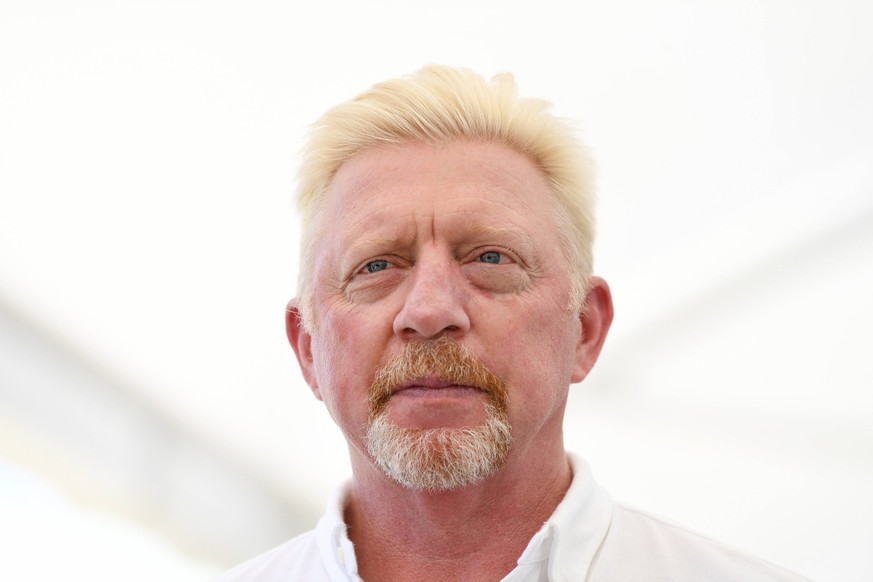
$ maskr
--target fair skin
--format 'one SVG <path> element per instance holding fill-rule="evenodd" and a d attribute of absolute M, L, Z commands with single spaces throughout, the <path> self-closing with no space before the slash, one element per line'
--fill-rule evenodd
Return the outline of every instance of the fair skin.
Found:
<path fill-rule="evenodd" d="M 295 301 L 288 307 L 288 335 L 308 384 L 342 429 L 348 442 L 354 478 L 346 518 L 363 580 L 431 580 L 438 571 L 440 580 L 499 580 L 512 569 L 526 545 L 561 500 L 572 478 L 563 445 L 562 424 L 569 384 L 584 379 L 595 362 L 612 319 L 611 297 L 605 281 L 593 277 L 583 313 L 570 313 L 570 277 L 556 228 L 559 208 L 538 168 L 524 155 L 498 144 L 458 142 L 442 146 L 418 144 L 373 147 L 344 162 L 329 186 L 322 212 L 328 233 L 318 245 L 314 277 L 314 328 L 310 335 L 300 325 Z M 378 365 L 408 341 L 433 339 L 444 335 L 466 346 L 507 384 L 513 443 L 507 461 L 496 475 L 461 489 L 436 493 L 406 489 L 383 475 L 366 450 L 367 391 Z M 475 387 L 445 385 L 430 378 L 392 396 L 387 409 L 390 421 L 401 426 L 429 428 L 470 426 L 482 422 L 484 397 Z"/>

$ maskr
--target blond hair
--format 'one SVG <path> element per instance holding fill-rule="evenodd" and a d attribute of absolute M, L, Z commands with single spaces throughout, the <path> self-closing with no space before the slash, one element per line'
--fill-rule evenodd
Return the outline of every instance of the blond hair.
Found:
<path fill-rule="evenodd" d="M 429 65 L 410 75 L 378 84 L 351 100 L 327 111 L 311 128 L 298 175 L 297 202 L 302 218 L 301 249 L 301 267 L 298 292 L 303 323 L 310 329 L 313 322 L 312 303 L 312 283 L 315 250 L 320 231 L 318 215 L 327 188 L 341 165 L 360 151 L 379 145 L 413 143 L 444 144 L 455 141 L 477 141 L 502 144 L 527 156 L 541 171 L 564 212 L 563 223 L 559 227 L 571 277 L 571 309 L 581 310 L 592 268 L 592 251 L 594 232 L 594 210 L 593 163 L 590 155 L 574 135 L 567 123 L 549 113 L 550 104 L 542 100 L 517 98 L 514 78 L 508 72 L 495 75 L 490 82 L 468 69 Z"/>

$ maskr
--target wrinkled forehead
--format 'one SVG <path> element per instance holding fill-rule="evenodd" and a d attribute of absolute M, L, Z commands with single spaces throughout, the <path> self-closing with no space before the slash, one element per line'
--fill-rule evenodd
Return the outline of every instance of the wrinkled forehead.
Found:
<path fill-rule="evenodd" d="M 435 201 L 450 203 L 454 197 L 469 204 L 478 196 L 484 199 L 490 194 L 492 199 L 500 198 L 502 204 L 522 213 L 539 212 L 557 208 L 559 204 L 551 189 L 548 179 L 528 157 L 506 146 L 481 142 L 454 142 L 442 145 L 422 144 L 382 145 L 369 148 L 351 157 L 341 165 L 324 191 L 318 212 L 329 210 L 332 217 L 344 217 L 373 205 L 389 204 L 425 207 Z"/>

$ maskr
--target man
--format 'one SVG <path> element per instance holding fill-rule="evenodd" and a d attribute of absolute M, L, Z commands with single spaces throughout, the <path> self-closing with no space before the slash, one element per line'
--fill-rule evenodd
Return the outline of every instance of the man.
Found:
<path fill-rule="evenodd" d="M 614 314 L 607 282 L 592 275 L 593 202 L 591 161 L 565 124 L 550 115 L 544 102 L 516 98 L 513 78 L 503 74 L 489 82 L 466 70 L 430 66 L 402 79 L 383 83 L 326 113 L 312 130 L 300 172 L 298 199 L 303 218 L 300 296 L 288 305 L 287 333 L 306 381 L 347 437 L 354 479 L 337 492 L 318 528 L 227 573 L 220 581 L 414 580 L 467 581 L 573 580 L 744 581 L 800 580 L 793 575 L 645 515 L 616 506 L 595 483 L 584 461 L 565 452 L 561 427 L 570 383 L 583 381 L 597 359 Z"/>

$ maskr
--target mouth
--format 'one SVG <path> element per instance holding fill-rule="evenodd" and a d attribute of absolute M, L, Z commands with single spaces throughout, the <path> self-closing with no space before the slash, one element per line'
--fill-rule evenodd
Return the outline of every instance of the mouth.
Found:
<path fill-rule="evenodd" d="M 505 409 L 507 398 L 506 386 L 502 380 L 466 348 L 443 336 L 434 341 L 417 340 L 404 345 L 401 350 L 383 363 L 375 372 L 368 394 L 368 407 L 371 419 L 385 411 L 391 402 L 392 415 L 402 416 L 401 411 L 420 416 L 425 409 L 432 417 L 441 416 L 430 424 L 443 422 L 443 426 L 452 425 L 446 419 L 453 414 L 461 418 L 470 416 L 470 410 L 478 410 L 477 403 L 493 403 L 500 410 Z"/>
<path fill-rule="evenodd" d="M 392 396 L 402 393 L 410 395 L 420 392 L 426 393 L 431 391 L 438 392 L 445 395 L 446 392 L 462 392 L 475 391 L 480 392 L 483 390 L 476 386 L 464 384 L 459 384 L 452 381 L 436 377 L 413 378 L 392 389 Z"/>
<path fill-rule="evenodd" d="M 489 397 L 488 393 L 479 387 L 462 383 L 466 380 L 459 378 L 454 381 L 434 376 L 407 379 L 391 391 L 376 412 L 385 412 L 391 423 L 399 427 L 425 429 L 467 428 L 484 423 Z"/>

